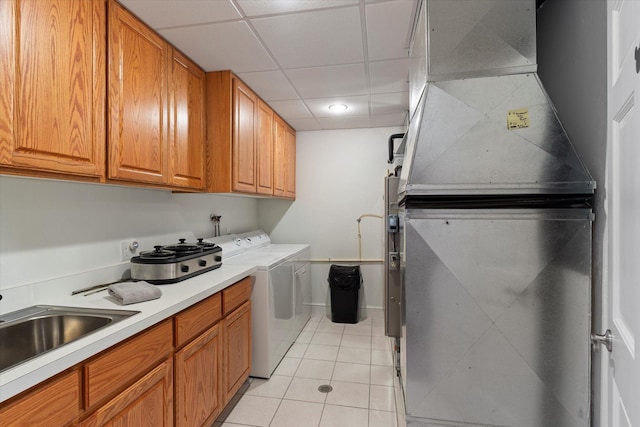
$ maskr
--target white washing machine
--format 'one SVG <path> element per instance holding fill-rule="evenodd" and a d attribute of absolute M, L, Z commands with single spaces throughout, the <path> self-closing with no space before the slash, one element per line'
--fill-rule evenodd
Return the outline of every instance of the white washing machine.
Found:
<path fill-rule="evenodd" d="M 243 264 L 256 266 L 255 281 L 251 299 L 252 305 L 252 364 L 250 376 L 264 378 L 269 378 L 310 318 L 311 312 L 311 281 L 309 268 L 310 246 L 305 244 L 272 244 L 268 235 L 260 230 L 236 235 L 230 235 L 207 239 L 222 247 L 222 264 Z"/>

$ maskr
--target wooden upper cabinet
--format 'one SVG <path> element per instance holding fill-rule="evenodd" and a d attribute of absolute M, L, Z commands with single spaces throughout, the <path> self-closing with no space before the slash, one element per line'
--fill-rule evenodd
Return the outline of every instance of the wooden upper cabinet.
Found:
<path fill-rule="evenodd" d="M 294 132 L 282 119 L 245 84 L 230 71 L 206 72 L 207 131 L 206 154 L 206 191 L 221 193 L 234 192 L 270 196 L 293 197 L 287 194 L 285 152 L 287 144 L 285 129 Z"/>
<path fill-rule="evenodd" d="M 161 37 L 113 0 L 109 0 L 108 51 L 108 104 L 109 108 L 108 133 L 108 178 L 115 179 L 160 184 L 168 184 L 168 129 L 169 115 L 167 62 L 169 53 L 169 46 Z"/>
<path fill-rule="evenodd" d="M 241 192 L 256 193 L 256 136 L 257 97 L 248 87 L 237 78 L 233 78 L 233 100 L 234 118 L 232 143 L 233 149 L 233 171 L 232 190 Z"/>
<path fill-rule="evenodd" d="M 170 94 L 171 98 L 170 119 L 169 169 L 170 183 L 175 186 L 199 189 L 204 188 L 204 162 L 205 118 L 204 102 L 205 92 L 205 72 L 178 51 L 172 49 Z"/>
<path fill-rule="evenodd" d="M 104 64 L 106 44 L 106 12 L 104 0 L 80 1 L 56 0 L 1 0 L 0 6 L 0 165 L 3 171 L 21 174 L 20 169 L 84 176 L 96 180 L 104 178 L 105 150 L 105 79 Z"/>
<path fill-rule="evenodd" d="M 12 164 L 12 156 L 16 146 L 14 131 L 14 118 L 15 104 L 14 97 L 16 94 L 15 81 L 15 64 L 16 60 L 15 55 L 15 41 L 16 39 L 15 30 L 17 18 L 16 11 L 16 6 L 14 2 L 2 1 L 0 4 L 0 165 Z"/>
<path fill-rule="evenodd" d="M 257 157 L 257 192 L 260 194 L 269 195 L 273 194 L 273 155 L 274 145 L 273 122 L 274 114 L 270 107 L 260 100 L 258 100 L 257 117 L 257 139 L 256 143 Z"/>
<path fill-rule="evenodd" d="M 274 196 L 286 197 L 286 175 L 287 171 L 286 158 L 286 152 L 288 139 L 287 136 L 287 124 L 278 116 L 274 116 L 274 188 L 273 192 Z"/>
<path fill-rule="evenodd" d="M 295 131 L 291 128 L 287 126 L 286 133 L 286 192 L 285 196 L 294 199 L 296 194 L 296 184 L 295 186 L 296 178 L 296 136 Z"/>
<path fill-rule="evenodd" d="M 254 141 L 255 127 L 253 117 L 255 109 L 255 96 L 251 93 L 247 93 L 243 85 L 238 88 L 233 83 L 238 80 L 230 71 L 206 72 L 206 112 L 207 140 L 205 145 L 206 155 L 206 190 L 210 192 L 226 193 L 237 191 L 242 192 L 255 193 L 255 174 L 254 170 L 255 160 Z M 245 127 L 237 126 L 237 116 L 241 113 L 246 115 L 251 114 L 252 120 L 248 123 L 244 123 Z M 237 171 L 238 167 L 248 168 L 251 170 L 242 172 Z M 239 187 L 244 189 L 238 189 L 238 181 L 246 181 Z M 245 138 L 242 143 L 237 141 L 238 137 Z"/>
<path fill-rule="evenodd" d="M 275 115 L 274 126 L 274 189 L 273 194 L 282 197 L 295 199 L 295 186 L 296 138 L 295 131 L 289 126 L 279 117 Z"/>

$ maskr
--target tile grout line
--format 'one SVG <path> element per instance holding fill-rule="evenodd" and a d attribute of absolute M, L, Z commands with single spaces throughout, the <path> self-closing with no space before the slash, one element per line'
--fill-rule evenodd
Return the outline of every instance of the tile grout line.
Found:
<path fill-rule="evenodd" d="M 371 422 L 372 412 L 375 410 L 371 408 L 372 396 L 372 366 L 378 366 L 384 368 L 391 368 L 387 365 L 373 365 L 373 351 L 384 352 L 392 352 L 392 348 L 387 346 L 387 350 L 379 348 L 373 349 L 374 327 L 373 322 L 363 329 L 369 329 L 368 340 L 368 348 L 344 346 L 343 343 L 345 335 L 365 335 L 363 334 L 355 334 L 344 326 L 339 334 L 340 340 L 338 345 L 318 344 L 312 343 L 315 333 L 326 333 L 331 334 L 336 332 L 328 331 L 319 331 L 320 325 L 324 322 L 318 321 L 312 330 L 307 330 L 311 336 L 308 342 L 295 342 L 298 344 L 306 346 L 300 357 L 296 357 L 299 361 L 282 396 L 274 413 L 269 422 L 269 426 L 274 422 L 276 415 L 281 408 L 286 395 L 291 388 L 292 382 L 297 378 L 302 378 L 312 380 L 314 378 L 298 377 L 297 375 L 303 360 L 315 360 L 332 362 L 333 366 L 329 381 L 329 385 L 336 380 L 334 378 L 338 362 L 345 364 L 363 364 L 360 362 L 347 362 L 338 360 L 338 356 L 342 349 L 352 349 L 364 352 L 368 352 L 368 363 L 364 363 L 369 367 L 369 373 L 366 384 L 369 391 L 367 398 L 367 408 L 357 407 L 359 406 L 343 405 L 337 404 L 337 406 L 359 409 L 365 409 L 367 412 L 367 425 Z M 337 352 L 335 358 L 331 360 L 307 358 L 311 345 L 323 347 L 337 347 Z M 395 414 L 394 419 L 397 426 L 398 424 L 398 409 L 394 398 L 392 410 L 375 409 L 377 411 Z M 322 422 L 322 418 L 326 411 L 326 407 L 328 399 L 328 393 L 326 393 L 322 400 L 322 409 L 320 412 L 320 418 L 318 422 L 318 427 Z M 364 384 L 360 382 L 340 381 L 355 384 Z M 384 389 L 390 388 L 388 386 L 376 385 Z M 308 401 L 302 400 L 298 402 L 310 403 Z M 380 338 L 377 334 L 375 338 Z M 316 379 L 322 381 L 322 379 Z"/>

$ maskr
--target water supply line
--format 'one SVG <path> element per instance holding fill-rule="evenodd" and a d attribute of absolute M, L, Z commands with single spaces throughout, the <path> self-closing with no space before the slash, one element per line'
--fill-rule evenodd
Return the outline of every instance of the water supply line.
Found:
<path fill-rule="evenodd" d="M 373 214 L 364 214 L 356 219 L 357 223 L 358 253 L 358 258 L 317 258 L 306 260 L 298 260 L 301 261 L 307 261 L 311 263 L 323 264 L 330 263 L 343 263 L 366 264 L 380 264 L 384 263 L 384 259 L 362 259 L 361 238 L 361 232 L 360 223 L 363 218 L 376 218 L 383 219 L 383 217 L 379 215 Z"/>
<path fill-rule="evenodd" d="M 361 230 L 360 225 L 362 219 L 365 218 L 376 218 L 383 219 L 383 217 L 379 215 L 375 214 L 362 214 L 361 216 L 357 218 L 357 228 L 358 250 L 358 260 L 362 260 Z"/>

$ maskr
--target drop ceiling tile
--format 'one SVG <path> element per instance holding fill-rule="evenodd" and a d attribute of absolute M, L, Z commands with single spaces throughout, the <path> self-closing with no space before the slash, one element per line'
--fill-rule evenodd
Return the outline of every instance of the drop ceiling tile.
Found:
<path fill-rule="evenodd" d="M 297 0 L 238 0 L 239 6 L 247 16 L 252 16 L 267 15 L 281 13 L 288 13 L 297 11 L 317 9 L 357 4 L 359 0 L 307 0 L 303 1 Z"/>
<path fill-rule="evenodd" d="M 379 127 L 402 126 L 406 126 L 406 111 L 401 113 L 381 114 L 375 114 L 370 116 L 370 127 Z"/>
<path fill-rule="evenodd" d="M 359 8 L 355 6 L 346 8 L 330 9 L 289 15 L 255 19 L 251 22 L 268 47 L 282 68 L 298 68 L 363 62 L 364 58 Z"/>
<path fill-rule="evenodd" d="M 312 117 L 305 105 L 301 100 L 287 100 L 283 101 L 273 101 L 268 103 L 281 117 L 287 121 L 294 119 L 312 118 Z"/>
<path fill-rule="evenodd" d="M 124 5 L 150 25 L 207 71 L 230 69 L 236 73 L 297 130 L 312 130 L 338 128 L 366 127 L 367 121 L 372 126 L 404 125 L 406 107 L 395 104 L 405 98 L 408 90 L 408 63 L 406 47 L 416 0 L 136 0 L 121 0 Z M 325 108 L 330 104 L 339 102 L 349 103 L 350 109 L 339 116 Z M 366 18 L 366 35 L 362 32 L 361 10 Z M 367 36 L 368 52 L 364 51 L 363 36 Z M 374 112 L 378 122 L 367 118 Z M 372 61 L 365 65 L 365 57 Z M 322 124 L 317 118 L 326 118 Z"/>
<path fill-rule="evenodd" d="M 327 98 L 309 99 L 305 99 L 306 104 L 316 118 L 327 117 L 360 116 L 369 115 L 369 96 L 365 95 L 363 96 L 351 96 Z M 334 112 L 328 109 L 329 105 L 339 103 L 346 104 L 349 108 L 345 111 L 341 112 Z"/>
<path fill-rule="evenodd" d="M 408 78 L 409 68 L 409 58 L 403 59 L 369 62 L 370 88 L 371 93 L 379 93 L 402 92 L 409 90 Z"/>
<path fill-rule="evenodd" d="M 316 98 L 334 96 L 343 96 L 369 94 L 368 93 L 364 63 L 353 64 L 308 68 L 301 68 L 285 70 L 286 73 L 303 98 Z"/>
<path fill-rule="evenodd" d="M 406 111 L 409 99 L 409 92 L 396 92 L 398 93 L 378 94 L 371 94 L 371 113 L 374 114 L 397 113 Z"/>
<path fill-rule="evenodd" d="M 148 25 L 156 29 L 160 28 L 191 25 L 195 24 L 210 23 L 238 19 L 242 17 L 230 0 L 205 1 L 197 0 L 182 0 L 178 2 L 174 1 L 158 0 L 120 0 L 123 5 L 135 14 L 143 18 Z"/>
<path fill-rule="evenodd" d="M 329 117 L 319 118 L 318 121 L 324 129 L 342 129 L 363 128 L 367 128 L 371 127 L 368 114 L 365 116 L 353 116 L 349 117 L 345 116 L 337 117 Z"/>
<path fill-rule="evenodd" d="M 310 118 L 312 119 L 291 119 L 286 122 L 291 126 L 297 131 L 305 131 L 318 130 L 322 130 L 321 126 L 316 119 Z"/>
<path fill-rule="evenodd" d="M 413 11 L 415 4 L 415 0 L 398 0 L 382 3 L 367 4 L 366 8 L 368 52 L 370 60 L 377 60 L 406 58 L 408 55 L 408 44 L 412 23 Z"/>
<path fill-rule="evenodd" d="M 246 72 L 272 70 L 277 69 L 276 65 L 245 22 L 234 22 L 159 30 L 160 34 L 181 50 L 207 71 L 230 69 L 237 73 Z"/>
<path fill-rule="evenodd" d="M 254 72 L 248 73 L 238 73 L 238 76 L 258 94 L 264 101 L 292 100 L 299 98 L 293 86 L 289 82 L 283 72 L 277 71 Z"/>

